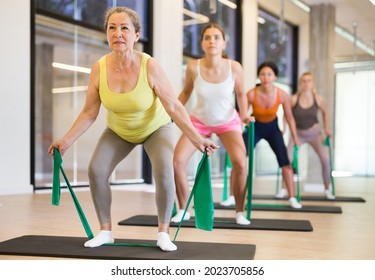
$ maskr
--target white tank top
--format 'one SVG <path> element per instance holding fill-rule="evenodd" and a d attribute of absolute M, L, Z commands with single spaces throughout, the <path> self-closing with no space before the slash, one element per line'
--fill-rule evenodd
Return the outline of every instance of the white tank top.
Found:
<path fill-rule="evenodd" d="M 234 87 L 234 81 L 232 76 L 231 63 L 229 59 L 229 73 L 227 79 L 219 83 L 211 83 L 204 80 L 200 74 L 200 60 L 198 60 L 197 67 L 197 76 L 194 82 L 194 88 L 197 94 L 197 102 L 191 114 L 194 117 L 206 125 L 211 126 L 217 126 L 222 125 L 234 119 L 236 112 L 235 108 Z"/>

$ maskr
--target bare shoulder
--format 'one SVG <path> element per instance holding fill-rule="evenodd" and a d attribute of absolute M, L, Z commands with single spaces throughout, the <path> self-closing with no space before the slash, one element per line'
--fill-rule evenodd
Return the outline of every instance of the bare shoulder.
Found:
<path fill-rule="evenodd" d="M 231 66 L 233 71 L 242 71 L 243 69 L 242 65 L 237 61 L 233 60 L 231 60 Z"/>
<path fill-rule="evenodd" d="M 288 102 L 290 98 L 289 94 L 284 91 L 283 89 L 279 88 L 278 89 L 278 90 L 280 94 L 280 99 L 281 103 Z"/>
<path fill-rule="evenodd" d="M 290 96 L 290 98 L 291 104 L 294 105 L 297 103 L 298 95 L 298 93 L 296 93 Z"/>
<path fill-rule="evenodd" d="M 254 98 L 255 86 L 254 88 L 250 88 L 247 92 L 248 101 L 251 103 L 253 102 Z"/>
<path fill-rule="evenodd" d="M 193 59 L 189 61 L 187 65 L 187 71 L 191 72 L 192 73 L 196 73 L 197 69 L 198 61 L 197 59 Z"/>
<path fill-rule="evenodd" d="M 324 97 L 322 95 L 315 93 L 314 95 L 316 100 L 318 103 L 323 102 L 324 102 Z"/>
<path fill-rule="evenodd" d="M 149 71 L 153 71 L 157 70 L 158 66 L 159 68 L 160 66 L 157 60 L 151 56 L 148 59 L 147 63 L 147 67 Z"/>
<path fill-rule="evenodd" d="M 323 110 L 324 110 L 326 106 L 325 99 L 323 96 L 316 93 L 315 94 L 315 99 L 319 108 Z"/>
<path fill-rule="evenodd" d="M 92 85 L 93 85 L 97 88 L 99 88 L 100 70 L 100 64 L 99 60 L 92 65 L 90 75 L 89 84 Z"/>

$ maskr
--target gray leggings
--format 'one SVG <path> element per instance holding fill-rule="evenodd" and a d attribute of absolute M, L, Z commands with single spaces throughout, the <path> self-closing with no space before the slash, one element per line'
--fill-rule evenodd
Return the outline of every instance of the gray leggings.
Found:
<path fill-rule="evenodd" d="M 95 149 L 89 165 L 88 172 L 91 194 L 100 224 L 110 224 L 111 220 L 111 204 L 112 200 L 109 179 L 114 169 L 138 144 L 129 143 L 120 137 L 107 127 L 100 138 Z M 172 141 L 173 137 L 173 130 L 172 123 L 163 126 L 153 133 L 142 143 L 150 159 L 156 187 L 155 197 L 158 215 L 159 223 L 165 223 L 169 224 L 173 208 L 175 196 L 175 189 L 173 169 L 173 159 L 174 145 Z"/>
<path fill-rule="evenodd" d="M 320 127 L 318 123 L 309 128 L 304 130 L 297 129 L 297 134 L 301 145 L 306 143 L 310 144 L 319 157 L 322 167 L 322 171 L 323 181 L 326 186 L 330 183 L 330 167 L 329 154 L 328 147 L 324 146 L 320 131 Z M 294 144 L 291 138 L 288 145 L 288 155 L 291 162 L 293 161 Z"/>

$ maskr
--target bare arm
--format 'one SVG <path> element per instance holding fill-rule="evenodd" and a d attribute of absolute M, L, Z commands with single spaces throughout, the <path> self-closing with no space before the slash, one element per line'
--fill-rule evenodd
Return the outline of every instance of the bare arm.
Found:
<path fill-rule="evenodd" d="M 298 93 L 295 94 L 290 97 L 291 108 L 292 106 L 292 109 L 295 105 L 297 101 L 297 95 Z M 286 131 L 286 127 L 287 121 L 284 113 L 283 115 L 283 133 L 287 132 Z"/>
<path fill-rule="evenodd" d="M 244 88 L 244 75 L 242 66 L 237 62 L 236 61 L 232 61 L 232 72 L 235 80 L 235 84 L 234 88 L 236 96 L 237 102 L 239 108 L 239 112 L 242 122 L 248 125 L 250 121 L 254 121 L 253 118 L 248 115 L 248 109 L 249 105 L 248 102 L 248 98 Z"/>
<path fill-rule="evenodd" d="M 203 152 L 206 150 L 208 155 L 211 155 L 218 146 L 214 142 L 209 139 L 203 138 L 195 129 L 191 122 L 187 112 L 182 104 L 175 95 L 173 91 L 172 87 L 164 71 L 156 60 L 151 57 L 148 62 L 148 77 L 150 86 L 151 86 L 156 94 L 160 99 L 163 105 L 167 112 L 172 118 L 177 125 L 182 131 L 189 139 L 196 148 Z"/>
<path fill-rule="evenodd" d="M 298 146 L 300 145 L 297 134 L 295 121 L 292 113 L 291 104 L 289 96 L 287 93 L 281 90 L 280 89 L 281 98 L 281 102 L 283 105 L 284 115 L 287 122 L 289 126 L 291 133 L 292 138 L 294 143 Z"/>
<path fill-rule="evenodd" d="M 100 109 L 101 103 L 98 87 L 99 85 L 99 63 L 97 62 L 92 68 L 92 69 L 88 86 L 87 91 L 85 103 L 80 113 L 67 133 L 61 138 L 53 142 L 48 149 L 48 153 L 53 154 L 53 148 L 56 147 L 62 155 L 63 154 L 92 124 L 93 124 L 97 117 Z"/>
<path fill-rule="evenodd" d="M 196 66 L 197 62 L 195 61 L 190 61 L 187 66 L 186 72 L 185 81 L 183 89 L 180 94 L 178 98 L 183 105 L 186 105 L 190 97 L 194 87 L 194 80 L 196 76 Z"/>
<path fill-rule="evenodd" d="M 319 109 L 321 110 L 323 118 L 323 122 L 325 134 L 329 137 L 333 136 L 332 135 L 331 132 L 329 128 L 329 120 L 328 111 L 326 106 L 325 99 L 320 95 L 316 94 L 316 97 Z"/>

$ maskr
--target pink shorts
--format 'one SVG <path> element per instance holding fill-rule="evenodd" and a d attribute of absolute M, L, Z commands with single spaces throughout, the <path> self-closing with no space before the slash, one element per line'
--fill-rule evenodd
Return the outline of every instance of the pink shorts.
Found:
<path fill-rule="evenodd" d="M 194 117 L 190 115 L 190 118 L 194 126 L 198 132 L 202 135 L 209 137 L 214 133 L 217 135 L 219 135 L 225 132 L 232 131 L 237 131 L 241 133 L 243 132 L 242 129 L 242 123 L 240 118 L 238 112 L 236 112 L 234 119 L 222 125 L 216 126 L 209 126 L 204 124 Z"/>

